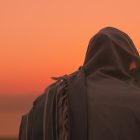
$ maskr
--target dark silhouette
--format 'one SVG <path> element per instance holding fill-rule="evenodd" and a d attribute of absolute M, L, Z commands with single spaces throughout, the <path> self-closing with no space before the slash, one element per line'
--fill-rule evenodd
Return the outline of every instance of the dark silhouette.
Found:
<path fill-rule="evenodd" d="M 33 106 L 27 114 L 23 115 L 20 127 L 19 136 L 19 140 L 140 140 L 140 56 L 133 42 L 127 34 L 120 30 L 113 27 L 107 27 L 98 31 L 91 39 L 88 46 L 84 62 L 76 71 L 70 74 L 65 74 L 59 77 L 51 77 L 57 81 L 50 85 L 44 90 L 44 94 L 41 95 L 34 101 Z"/>

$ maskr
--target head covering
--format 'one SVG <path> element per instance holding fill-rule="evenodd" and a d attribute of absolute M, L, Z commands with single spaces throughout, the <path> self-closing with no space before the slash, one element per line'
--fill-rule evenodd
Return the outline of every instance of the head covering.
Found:
<path fill-rule="evenodd" d="M 132 80 L 134 77 L 133 72 L 134 74 L 134 70 L 139 69 L 140 65 L 140 57 L 138 52 L 133 42 L 129 36 L 127 34 L 120 30 L 116 28 L 112 27 L 105 27 L 98 31 L 90 40 L 87 50 L 83 66 L 84 66 L 86 71 L 87 75 L 94 74 L 99 71 L 123 80 Z M 134 66 L 135 69 L 131 69 L 131 63 L 133 67 Z"/>
<path fill-rule="evenodd" d="M 87 113 L 87 129 L 87 137 L 83 140 L 94 140 L 92 139 L 101 140 L 133 140 L 140 139 L 140 57 L 138 52 L 134 44 L 128 35 L 122 31 L 113 27 L 105 27 L 97 32 L 91 39 L 88 46 L 83 66 L 85 80 L 85 90 L 83 93 L 83 85 L 81 90 L 79 96 L 84 95 L 86 108 L 83 112 Z M 80 90 L 80 83 L 75 89 L 79 87 Z"/>

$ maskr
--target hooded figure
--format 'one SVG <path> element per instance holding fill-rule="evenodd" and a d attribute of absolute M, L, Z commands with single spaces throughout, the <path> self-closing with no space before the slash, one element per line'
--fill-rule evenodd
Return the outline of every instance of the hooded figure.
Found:
<path fill-rule="evenodd" d="M 83 65 L 85 72 L 86 82 L 87 112 L 87 140 L 140 140 L 140 57 L 138 52 L 134 44 L 128 35 L 122 31 L 113 27 L 107 27 L 102 29 L 96 34 L 90 40 L 86 54 L 85 60 Z"/>
<path fill-rule="evenodd" d="M 34 101 L 34 105 L 30 112 L 27 115 L 23 116 L 23 120 L 21 124 L 19 136 L 20 140 L 28 140 L 98 140 L 140 140 L 140 56 L 134 44 L 128 35 L 122 31 L 113 27 L 107 27 L 98 31 L 91 39 L 88 46 L 83 65 L 79 67 L 79 69 L 71 74 L 56 78 L 57 79 L 64 79 L 64 82 L 56 82 L 47 87 L 44 94 L 40 96 Z M 23 122 L 27 119 L 26 123 Z M 26 128 L 26 133 L 24 133 Z"/>
<path fill-rule="evenodd" d="M 140 140 L 140 57 L 138 52 L 134 44 L 128 35 L 122 31 L 113 27 L 107 27 L 98 31 L 91 39 L 88 46 L 83 66 L 80 67 L 80 70 L 74 80 L 72 80 L 69 93 L 70 115 L 70 140 Z"/>

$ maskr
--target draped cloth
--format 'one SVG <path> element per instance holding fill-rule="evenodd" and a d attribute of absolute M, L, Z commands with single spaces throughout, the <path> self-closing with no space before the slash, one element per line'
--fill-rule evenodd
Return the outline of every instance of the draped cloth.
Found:
<path fill-rule="evenodd" d="M 120 30 L 116 28 L 112 27 L 105 27 L 100 30 L 90 39 L 83 64 L 80 68 L 77 74 L 69 81 L 70 85 L 68 88 L 69 117 L 69 139 L 72 140 L 139 140 L 140 138 L 140 58 L 139 53 L 132 40 L 127 34 Z M 64 122 L 65 117 L 60 124 Z M 64 107 L 67 108 L 67 106 Z M 67 131 L 64 132 L 67 133 Z"/>
<path fill-rule="evenodd" d="M 131 38 L 125 32 L 113 27 L 105 27 L 100 30 L 90 39 L 83 64 L 74 72 L 68 75 L 67 74 L 59 77 L 54 77 L 52 78 L 58 81 L 48 86 L 42 95 L 41 95 L 34 101 L 33 106 L 30 112 L 23 116 L 19 134 L 19 140 L 82 140 L 140 140 L 140 55 Z"/>
<path fill-rule="evenodd" d="M 140 57 L 138 52 L 131 38 L 127 34 L 120 30 L 113 27 L 107 27 L 98 31 L 91 39 L 89 43 L 84 62 L 83 66 L 86 74 L 86 86 L 87 108 L 87 116 L 88 124 L 87 122 L 88 129 L 87 136 L 87 140 L 139 140 L 140 138 Z"/>

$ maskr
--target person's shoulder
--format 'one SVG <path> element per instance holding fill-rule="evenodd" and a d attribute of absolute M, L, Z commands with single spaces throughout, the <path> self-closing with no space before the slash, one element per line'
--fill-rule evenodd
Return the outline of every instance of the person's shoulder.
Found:
<path fill-rule="evenodd" d="M 36 96 L 36 98 L 33 102 L 34 105 L 41 100 L 43 100 L 47 95 L 48 94 L 54 93 L 51 91 L 53 91 L 57 88 L 60 87 L 64 87 L 62 86 L 66 84 L 65 83 L 69 84 L 69 81 L 76 76 L 81 67 L 80 65 L 79 69 L 73 72 L 68 74 L 64 74 L 59 76 L 54 76 L 50 78 L 54 80 L 56 81 L 54 81 L 44 88 L 43 94 L 42 92 L 37 98 Z"/>
<path fill-rule="evenodd" d="M 50 103 L 53 102 L 55 94 L 57 97 L 57 93 L 61 93 L 61 90 L 63 93 L 65 86 L 66 88 L 69 84 L 69 81 L 74 78 L 77 74 L 79 70 L 77 70 L 69 74 L 65 74 L 60 76 L 54 77 L 50 77 L 55 81 L 50 84 L 45 88 L 44 89 L 43 93 L 42 93 L 33 100 L 33 102 L 32 106 L 29 111 L 23 114 L 22 117 L 20 128 L 19 138 L 23 137 L 25 130 L 24 126 L 30 124 L 29 127 L 32 123 L 33 125 L 33 119 L 31 118 L 33 118 L 39 114 L 39 116 L 42 120 L 44 110 L 47 105 L 51 106 L 50 105 Z"/>

